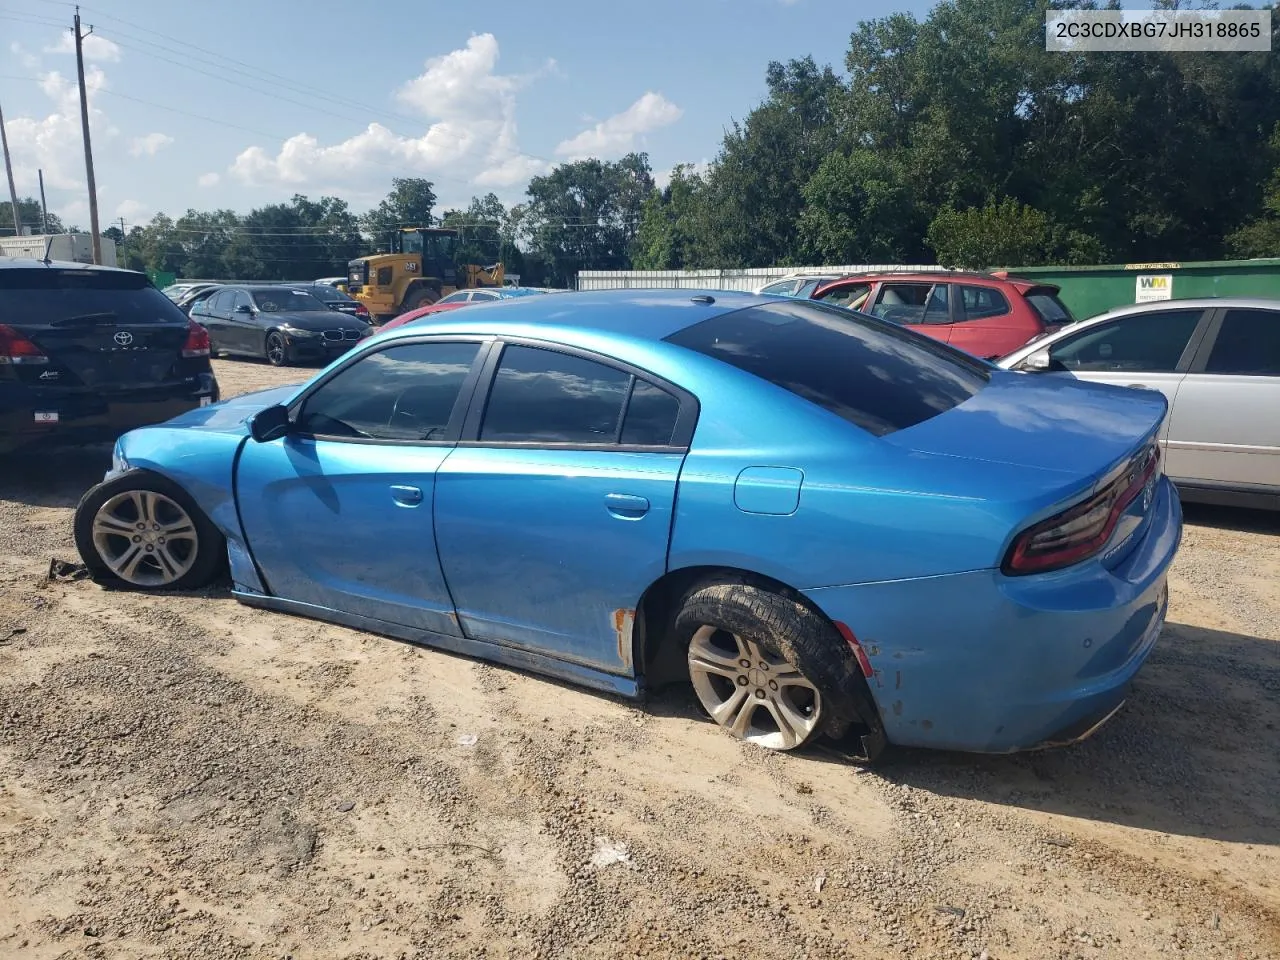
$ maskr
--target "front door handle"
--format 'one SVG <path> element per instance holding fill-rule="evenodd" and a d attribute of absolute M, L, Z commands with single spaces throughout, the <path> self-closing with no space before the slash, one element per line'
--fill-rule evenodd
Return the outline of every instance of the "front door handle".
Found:
<path fill-rule="evenodd" d="M 650 508 L 650 503 L 646 498 L 632 495 L 616 494 L 608 494 L 605 498 L 605 505 L 609 512 L 620 519 L 635 520 L 644 516 Z"/>
<path fill-rule="evenodd" d="M 403 506 L 413 507 L 421 504 L 423 500 L 423 493 L 421 489 L 415 486 L 407 485 L 392 485 L 390 489 L 395 502 Z"/>

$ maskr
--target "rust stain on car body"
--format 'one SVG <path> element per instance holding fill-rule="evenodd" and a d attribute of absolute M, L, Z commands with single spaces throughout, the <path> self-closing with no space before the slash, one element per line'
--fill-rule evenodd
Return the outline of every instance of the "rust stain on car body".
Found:
<path fill-rule="evenodd" d="M 614 611 L 612 617 L 613 625 L 617 640 L 617 647 L 619 658 L 625 668 L 631 669 L 632 665 L 632 638 L 636 611 L 632 609 L 621 608 Z"/>

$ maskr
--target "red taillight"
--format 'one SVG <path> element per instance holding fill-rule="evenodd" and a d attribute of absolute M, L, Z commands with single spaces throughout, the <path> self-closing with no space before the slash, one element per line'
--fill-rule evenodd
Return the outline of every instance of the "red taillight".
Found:
<path fill-rule="evenodd" d="M 834 621 L 838 631 L 850 648 L 864 676 L 869 679 L 874 676 L 874 671 L 868 657 L 848 625 L 840 621 Z"/>
<path fill-rule="evenodd" d="M 360 317 L 367 318 L 370 316 L 368 308 L 364 304 L 359 304 L 355 311 L 355 315 Z"/>
<path fill-rule="evenodd" d="M 208 357 L 211 353 L 211 343 L 207 329 L 195 321 L 188 319 L 188 334 L 187 339 L 182 349 L 182 357 L 187 358 Z"/>
<path fill-rule="evenodd" d="M 0 365 L 15 364 L 48 364 L 48 358 L 35 343 L 12 327 L 4 324 L 0 324 Z"/>
<path fill-rule="evenodd" d="M 1021 575 L 1055 570 L 1081 561 L 1097 553 L 1108 542 L 1123 512 L 1140 494 L 1157 469 L 1159 461 L 1159 447 L 1153 445 L 1144 455 L 1100 492 L 1087 500 L 1022 532 L 1015 540 L 1002 566 L 1005 575 Z"/>

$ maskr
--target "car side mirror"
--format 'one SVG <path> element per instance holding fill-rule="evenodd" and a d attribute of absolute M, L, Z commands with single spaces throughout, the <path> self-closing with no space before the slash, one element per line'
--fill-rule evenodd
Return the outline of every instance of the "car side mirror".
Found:
<path fill-rule="evenodd" d="M 252 438 L 255 442 L 261 443 L 270 442 L 285 436 L 291 431 L 292 424 L 289 418 L 288 408 L 282 405 L 275 405 L 261 410 L 250 419 L 250 430 Z"/>
<path fill-rule="evenodd" d="M 252 313 L 252 307 L 246 304 L 241 304 L 236 306 L 235 311 L 237 313 Z"/>
<path fill-rule="evenodd" d="M 1041 349 L 1028 356 L 1021 364 L 1022 369 L 1033 372 L 1044 372 L 1049 370 L 1051 366 L 1051 361 L 1048 349 Z"/>

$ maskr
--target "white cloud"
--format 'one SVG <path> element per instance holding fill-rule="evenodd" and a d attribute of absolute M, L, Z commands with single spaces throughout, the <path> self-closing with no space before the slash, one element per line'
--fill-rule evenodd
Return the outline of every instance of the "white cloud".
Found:
<path fill-rule="evenodd" d="M 128 221 L 144 221 L 151 218 L 145 215 L 151 211 L 148 207 L 136 199 L 126 199 L 118 204 L 115 209 L 116 218 L 124 218 Z"/>
<path fill-rule="evenodd" d="M 39 68 L 41 61 L 39 57 L 29 52 L 19 42 L 15 41 L 10 44 L 11 53 L 17 58 L 19 63 L 25 68 L 30 70 Z"/>
<path fill-rule="evenodd" d="M 158 132 L 154 132 L 144 136 L 133 138 L 130 144 L 129 151 L 130 155 L 137 157 L 145 155 L 154 157 L 161 149 L 174 143 L 174 138 L 166 134 Z"/>
<path fill-rule="evenodd" d="M 197 183 L 200 188 L 209 188 L 215 186 L 220 182 L 221 178 L 220 174 L 216 172 L 208 172 L 199 176 Z"/>
<path fill-rule="evenodd" d="M 94 34 L 89 34 L 82 43 L 84 56 L 87 61 L 110 62 L 118 62 L 122 56 L 119 46 L 107 38 Z M 75 50 L 74 39 L 69 30 L 62 33 L 58 42 L 51 46 L 43 48 L 45 53 L 54 54 L 73 54 Z"/>
<path fill-rule="evenodd" d="M 377 122 L 340 143 L 325 145 L 306 131 L 289 138 L 274 154 L 257 145 L 238 154 L 229 172 L 244 183 L 293 186 L 340 185 L 349 191 L 386 178 L 388 170 L 448 180 L 464 180 L 479 186 L 514 186 L 550 165 L 519 152 L 515 113 L 517 92 L 538 76 L 505 75 L 498 72 L 499 44 L 489 33 L 472 36 L 464 47 L 426 61 L 423 72 L 394 93 L 399 103 L 424 117 L 429 123 L 420 137 L 404 136 Z M 553 60 L 540 73 L 556 70 Z"/>
<path fill-rule="evenodd" d="M 56 70 L 41 75 L 40 88 L 52 103 L 52 112 L 42 117 L 22 116 L 6 118 L 6 126 L 13 158 L 18 189 L 23 193 L 34 193 L 37 186 L 37 169 L 43 169 L 46 183 L 52 189 L 82 189 L 84 180 L 83 155 L 79 97 L 77 83 Z M 86 86 L 89 100 L 91 124 L 95 137 L 95 148 L 103 140 L 109 140 L 113 131 L 96 105 L 97 92 L 107 86 L 102 69 L 92 64 L 86 70 Z"/>
<path fill-rule="evenodd" d="M 557 154 L 572 160 L 594 157 L 606 159 L 618 157 L 635 148 L 643 135 L 676 122 L 684 111 L 659 93 L 647 92 L 627 109 L 560 143 L 555 150 Z"/>

